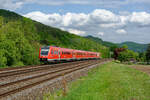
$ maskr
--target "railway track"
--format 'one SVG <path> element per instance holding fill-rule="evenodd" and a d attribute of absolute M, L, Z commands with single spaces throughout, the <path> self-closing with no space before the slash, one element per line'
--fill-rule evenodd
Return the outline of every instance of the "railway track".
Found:
<path fill-rule="evenodd" d="M 88 62 L 83 62 L 75 65 L 65 66 L 61 66 L 61 67 L 59 70 L 57 66 L 57 68 L 54 68 L 49 71 L 41 73 L 37 75 L 26 78 L 15 81 L 9 82 L 2 84 L 0 84 L 0 88 L 10 85 L 12 85 L 16 83 L 26 81 L 37 78 L 48 75 L 48 74 L 52 74 L 57 72 L 67 70 L 69 68 L 83 65 L 87 63 Z"/>
<path fill-rule="evenodd" d="M 11 76 L 23 74 L 37 71 L 46 70 L 51 69 L 55 67 L 68 66 L 66 65 L 81 63 L 86 61 L 76 61 L 78 62 L 64 63 L 59 64 L 45 65 L 41 65 L 35 66 L 23 67 L 9 68 L 1 69 L 0 72 L 0 78 L 6 77 L 4 78 Z"/>
<path fill-rule="evenodd" d="M 6 83 L 5 84 L 1 84 L 0 87 L 0 98 L 5 97 L 10 95 L 21 91 L 34 86 L 50 80 L 54 79 L 63 75 L 68 74 L 75 71 L 82 69 L 89 66 L 100 62 L 99 60 L 89 61 L 82 62 L 82 61 L 75 64 L 76 63 L 67 64 L 69 63 L 62 64 L 58 64 L 58 67 L 52 68 L 47 72 L 46 73 L 42 73 L 38 75 L 31 77 L 15 81 Z M 8 71 L 6 72 L 8 76 L 8 72 L 11 72 L 11 74 L 12 75 L 15 75 L 13 74 L 12 73 L 15 72 L 13 73 L 18 74 L 15 70 L 11 71 Z M 19 72 L 19 75 L 20 74 L 24 73 L 29 72 L 28 68 L 26 72 L 24 68 L 24 71 Z M 41 68 L 47 70 L 50 69 L 47 67 L 41 67 L 38 70 Z M 1 78 L 3 76 L 4 78 L 4 74 L 1 74 Z M 32 69 L 32 71 L 37 71 L 33 69 Z M 63 65 L 63 67 L 59 67 L 61 66 Z M 6 71 L 2 72 L 5 73 L 5 72 Z M 48 68 L 48 69 L 45 69 L 47 68 Z"/>

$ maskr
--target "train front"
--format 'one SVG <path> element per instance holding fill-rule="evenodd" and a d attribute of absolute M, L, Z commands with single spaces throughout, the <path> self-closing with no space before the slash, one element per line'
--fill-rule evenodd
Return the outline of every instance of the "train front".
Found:
<path fill-rule="evenodd" d="M 46 47 L 41 47 L 39 53 L 39 57 L 40 61 L 45 62 L 47 62 L 48 57 L 50 49 L 50 46 L 44 46 Z"/>

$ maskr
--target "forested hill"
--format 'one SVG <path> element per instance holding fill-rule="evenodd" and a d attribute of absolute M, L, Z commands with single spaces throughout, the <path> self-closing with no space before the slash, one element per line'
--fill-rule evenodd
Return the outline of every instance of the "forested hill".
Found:
<path fill-rule="evenodd" d="M 105 41 L 102 40 L 102 39 L 95 37 L 89 35 L 89 36 L 84 37 L 92 40 L 105 46 L 110 47 L 117 45 L 117 44 L 111 42 Z"/>
<path fill-rule="evenodd" d="M 104 41 L 101 39 L 96 37 L 90 36 L 86 36 L 86 38 L 90 39 L 99 43 L 100 43 L 105 46 L 110 47 L 115 46 L 122 47 L 123 45 L 127 45 L 129 49 L 134 51 L 137 52 L 142 52 L 146 51 L 148 45 L 146 44 L 141 44 L 133 42 L 127 42 L 119 43 L 115 43 Z"/>
<path fill-rule="evenodd" d="M 23 17 L 13 12 L 8 11 L 0 9 L 0 67 L 5 66 L 19 66 L 26 65 L 39 64 L 38 56 L 39 50 L 40 47 L 44 45 L 52 45 L 69 48 L 76 49 L 94 51 L 101 52 L 103 57 L 105 57 L 109 56 L 109 49 L 101 44 L 89 39 L 72 34 L 69 33 L 65 31 L 63 31 L 59 29 L 44 25 L 38 22 L 32 20 L 28 18 Z"/>
<path fill-rule="evenodd" d="M 127 45 L 129 49 L 130 49 L 137 52 L 142 52 L 146 51 L 148 45 L 146 44 L 141 44 L 133 42 L 125 42 L 118 44 L 120 47 L 124 45 Z"/>

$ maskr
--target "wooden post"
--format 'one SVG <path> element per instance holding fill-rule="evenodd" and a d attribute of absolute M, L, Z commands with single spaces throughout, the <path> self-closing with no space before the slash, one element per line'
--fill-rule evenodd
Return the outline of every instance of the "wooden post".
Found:
<path fill-rule="evenodd" d="M 67 92 L 67 84 L 66 80 L 64 76 L 64 74 L 62 74 L 63 78 L 62 76 L 63 89 L 63 96 L 66 96 Z"/>

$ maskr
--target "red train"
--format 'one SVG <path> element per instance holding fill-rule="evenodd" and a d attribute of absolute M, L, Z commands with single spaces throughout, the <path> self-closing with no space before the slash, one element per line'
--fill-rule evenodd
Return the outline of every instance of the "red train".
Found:
<path fill-rule="evenodd" d="M 90 59 L 99 59 L 100 57 L 100 53 L 87 51 L 77 50 L 65 48 L 63 48 L 52 46 L 47 46 L 40 48 L 39 55 L 39 57 L 40 61 L 49 62 L 57 61 L 68 60 L 66 61 L 71 60 L 75 60 Z"/>

